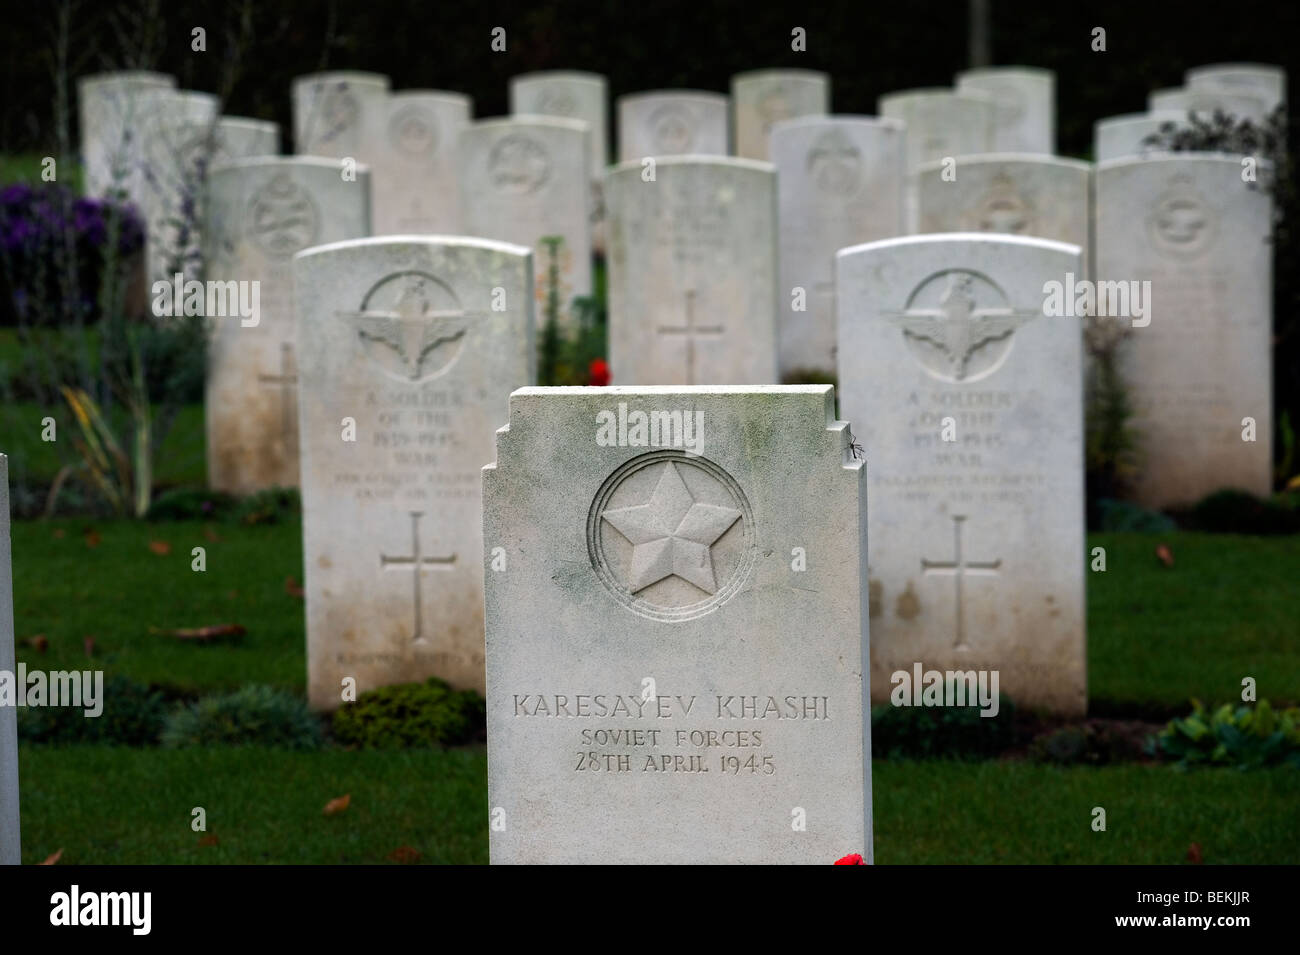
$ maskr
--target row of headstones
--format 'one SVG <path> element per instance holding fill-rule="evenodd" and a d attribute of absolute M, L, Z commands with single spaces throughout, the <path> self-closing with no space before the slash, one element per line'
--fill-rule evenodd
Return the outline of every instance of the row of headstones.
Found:
<path fill-rule="evenodd" d="M 1261 125 L 1286 98 L 1286 72 L 1280 67 L 1258 64 L 1216 64 L 1190 69 L 1185 73 L 1184 87 L 1154 91 L 1148 95 L 1147 112 L 1105 118 L 1095 124 L 1094 157 L 1099 162 L 1147 151 L 1146 140 L 1167 123 L 1184 124 L 1190 112 L 1209 120 L 1217 111 Z"/>

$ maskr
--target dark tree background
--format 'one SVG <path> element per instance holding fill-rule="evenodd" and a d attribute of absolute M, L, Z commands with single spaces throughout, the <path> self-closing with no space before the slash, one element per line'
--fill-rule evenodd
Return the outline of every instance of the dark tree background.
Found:
<path fill-rule="evenodd" d="M 588 69 L 609 77 L 611 96 L 648 89 L 680 87 L 725 91 L 735 71 L 780 66 L 820 69 L 832 74 L 834 112 L 875 114 L 878 95 L 902 88 L 951 84 L 954 73 L 968 66 L 968 4 L 963 0 L 870 3 L 852 0 L 794 3 L 679 0 L 514 3 L 480 0 L 457 4 L 403 0 L 260 0 L 249 4 L 250 27 L 225 112 L 279 121 L 288 136 L 291 79 L 321 68 L 372 70 L 390 75 L 394 88 L 439 88 L 470 94 L 478 117 L 505 113 L 507 80 L 516 73 L 553 68 Z M 989 0 L 993 64 L 1043 66 L 1058 73 L 1059 150 L 1065 155 L 1089 155 L 1093 121 L 1103 116 L 1143 110 L 1150 89 L 1180 85 L 1186 67 L 1217 61 L 1260 61 L 1292 67 L 1300 32 L 1300 6 L 1284 2 L 1156 2 L 1105 0 L 1060 5 L 1044 0 Z M 73 5 L 70 70 L 75 75 L 126 66 L 129 47 L 154 68 L 177 75 L 180 87 L 218 91 L 244 4 L 239 0 L 163 0 L 152 17 L 148 0 L 81 0 Z M 23 5 L 7 0 L 0 40 L 0 151 L 35 151 L 53 146 L 54 69 L 48 59 L 58 0 Z M 490 30 L 499 25 L 507 30 L 508 52 L 491 52 Z M 198 25 L 207 29 L 207 53 L 191 52 L 190 31 Z M 1091 51 L 1091 30 L 1099 25 L 1107 30 L 1107 52 Z M 793 26 L 807 29 L 807 53 L 789 49 Z"/>

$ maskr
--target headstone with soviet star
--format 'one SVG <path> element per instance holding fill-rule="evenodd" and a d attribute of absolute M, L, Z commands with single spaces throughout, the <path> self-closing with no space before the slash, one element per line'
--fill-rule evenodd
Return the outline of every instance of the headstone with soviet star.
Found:
<path fill-rule="evenodd" d="M 833 389 L 829 385 L 705 387 L 524 388 L 511 395 L 509 425 L 497 433 L 496 461 L 483 470 L 483 545 L 486 552 L 487 696 L 490 850 L 493 863 L 831 863 L 853 852 L 871 856 L 871 773 L 867 669 L 864 465 L 847 422 L 836 420 Z"/>
<path fill-rule="evenodd" d="M 866 452 L 870 501 L 869 558 L 873 697 L 883 703 L 911 683 L 895 674 L 944 673 L 939 702 L 993 711 L 999 690 L 1017 704 L 1079 716 L 1086 708 L 1084 575 L 1085 571 L 1081 319 L 1046 314 L 1044 285 L 1081 274 L 1081 251 L 1078 246 L 1022 236 L 954 233 L 882 241 L 843 250 L 837 255 L 840 407 Z M 917 703 L 919 687 L 899 698 Z"/>
<path fill-rule="evenodd" d="M 295 257 L 295 271 L 309 701 L 324 711 L 370 689 L 439 676 L 458 688 L 484 689 L 482 532 L 480 467 L 493 458 L 493 433 L 506 422 L 508 394 L 534 380 L 532 264 L 528 248 L 463 237 L 382 237 L 312 248 Z"/>

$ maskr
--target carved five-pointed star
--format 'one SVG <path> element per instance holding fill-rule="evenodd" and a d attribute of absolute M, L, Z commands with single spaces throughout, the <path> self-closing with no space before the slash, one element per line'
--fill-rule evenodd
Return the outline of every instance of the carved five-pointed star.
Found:
<path fill-rule="evenodd" d="M 644 504 L 604 511 L 603 517 L 634 546 L 629 581 L 630 592 L 635 593 L 674 574 L 711 595 L 717 590 L 710 547 L 742 516 L 738 509 L 696 502 L 672 462 L 666 466 L 649 501 Z"/>

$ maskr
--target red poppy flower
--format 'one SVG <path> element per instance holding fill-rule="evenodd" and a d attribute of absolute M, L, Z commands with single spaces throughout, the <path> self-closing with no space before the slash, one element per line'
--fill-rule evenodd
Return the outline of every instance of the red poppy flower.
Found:
<path fill-rule="evenodd" d="M 836 865 L 864 865 L 863 857 L 859 854 L 851 854 L 843 857 L 834 863 Z"/>
<path fill-rule="evenodd" d="M 607 386 L 612 378 L 608 363 L 603 359 L 598 358 L 591 361 L 588 373 L 588 384 L 591 386 Z"/>

